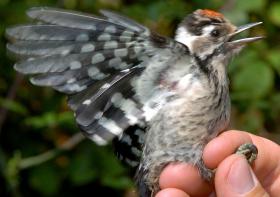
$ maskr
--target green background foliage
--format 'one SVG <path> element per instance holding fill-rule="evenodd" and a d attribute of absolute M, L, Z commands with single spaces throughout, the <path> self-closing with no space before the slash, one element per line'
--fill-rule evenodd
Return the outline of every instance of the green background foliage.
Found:
<path fill-rule="evenodd" d="M 25 15 L 25 10 L 33 6 L 52 6 L 83 11 L 88 13 L 97 14 L 99 9 L 106 9 L 115 10 L 136 20 L 156 31 L 167 36 L 173 36 L 175 27 L 185 15 L 199 8 L 208 8 L 222 11 L 234 24 L 245 24 L 249 22 L 264 21 L 263 25 L 250 31 L 249 35 L 265 35 L 267 39 L 250 45 L 237 56 L 228 67 L 231 82 L 232 114 L 232 128 L 249 131 L 266 137 L 280 143 L 280 30 L 280 2 L 276 0 L 225 0 L 194 0 L 190 1 L 174 0 L 83 0 L 0 0 L 0 118 L 0 196 L 71 196 L 84 195 L 88 192 L 94 196 L 136 196 L 133 192 L 133 183 L 129 176 L 130 172 L 120 164 L 114 156 L 111 147 L 98 147 L 88 140 L 84 140 L 76 134 L 78 130 L 75 124 L 72 112 L 67 108 L 66 97 L 48 88 L 36 87 L 30 84 L 27 79 L 16 73 L 12 67 L 14 62 L 8 58 L 6 54 L 4 33 L 7 26 L 29 22 Z M 66 143 L 73 140 L 72 136 L 80 138 L 81 142 L 66 150 L 62 149 Z"/>

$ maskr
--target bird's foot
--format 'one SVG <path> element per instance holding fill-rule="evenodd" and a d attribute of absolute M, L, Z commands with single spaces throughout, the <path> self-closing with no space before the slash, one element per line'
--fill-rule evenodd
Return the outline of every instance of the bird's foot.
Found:
<path fill-rule="evenodd" d="M 243 144 L 236 149 L 235 154 L 244 155 L 246 158 L 249 164 L 252 164 L 256 159 L 258 154 L 258 150 L 257 148 L 254 144 L 250 143 L 247 143 Z M 213 170 L 206 167 L 202 159 L 197 163 L 197 166 L 200 174 L 203 179 L 209 182 L 212 182 L 216 171 L 216 169 Z"/>
<path fill-rule="evenodd" d="M 254 144 L 250 143 L 245 143 L 238 147 L 236 151 L 235 150 L 235 154 L 244 155 L 246 158 L 249 164 L 252 164 L 256 159 L 258 154 L 258 150 L 256 146 Z"/>

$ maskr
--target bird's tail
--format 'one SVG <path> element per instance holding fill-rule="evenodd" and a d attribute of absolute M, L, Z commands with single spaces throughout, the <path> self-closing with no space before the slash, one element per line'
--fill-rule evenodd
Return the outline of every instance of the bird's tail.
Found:
<path fill-rule="evenodd" d="M 146 170 L 144 170 L 140 165 L 137 171 L 135 176 L 136 184 L 138 189 L 139 197 L 150 197 L 152 196 L 152 192 L 145 181 L 145 178 L 144 178 L 147 173 Z"/>

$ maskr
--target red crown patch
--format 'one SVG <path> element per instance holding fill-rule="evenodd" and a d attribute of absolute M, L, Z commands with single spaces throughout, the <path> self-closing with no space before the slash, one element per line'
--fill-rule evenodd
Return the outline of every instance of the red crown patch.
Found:
<path fill-rule="evenodd" d="M 200 10 L 200 14 L 206 16 L 206 17 L 215 18 L 223 18 L 224 17 L 223 14 L 220 13 L 212 10 L 206 9 L 202 10 Z"/>

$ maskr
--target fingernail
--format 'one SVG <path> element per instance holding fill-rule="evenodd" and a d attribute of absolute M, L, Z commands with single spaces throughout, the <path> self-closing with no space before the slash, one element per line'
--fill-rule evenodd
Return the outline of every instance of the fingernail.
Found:
<path fill-rule="evenodd" d="M 257 183 L 258 182 L 254 180 L 257 180 L 251 168 L 248 163 L 244 157 L 240 157 L 239 159 L 235 161 L 232 165 L 227 179 L 228 183 L 232 188 L 233 192 L 237 193 L 238 194 L 243 194 L 247 193 L 255 187 Z"/>

